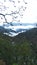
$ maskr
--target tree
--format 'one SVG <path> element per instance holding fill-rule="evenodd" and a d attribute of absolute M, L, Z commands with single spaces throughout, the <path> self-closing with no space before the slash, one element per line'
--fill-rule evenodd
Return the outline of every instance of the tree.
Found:
<path fill-rule="evenodd" d="M 13 1 L 13 0 L 9 0 L 10 3 L 14 4 L 12 5 L 13 6 L 12 8 L 15 8 L 10 10 L 10 7 L 5 5 L 5 6 L 3 2 L 1 3 L 1 6 L 0 6 L 0 17 L 2 15 L 4 17 L 6 23 L 9 23 L 7 20 L 6 16 L 11 16 L 12 17 L 12 21 L 10 22 L 17 21 L 20 22 L 19 15 L 20 17 L 23 17 L 23 14 L 24 14 L 25 10 L 26 10 L 27 6 L 23 6 L 22 3 L 19 8 L 19 4 L 21 2 L 20 0 L 19 2 L 17 1 L 18 5 L 16 6 L 15 2 L 16 3 L 16 1 L 15 0 Z M 24 1 L 24 0 L 22 1 L 23 4 L 25 4 L 25 5 L 28 3 Z M 8 12 L 5 13 L 2 13 L 8 10 Z M 5 0 L 5 3 L 6 3 L 6 0 Z M 3 6 L 1 7 L 1 6 Z M 2 8 L 2 7 L 4 7 Z M 11 11 L 9 12 L 9 11 Z M 3 4 L 2 3 L 3 3 Z M 18 7 L 17 7 L 18 6 Z"/>

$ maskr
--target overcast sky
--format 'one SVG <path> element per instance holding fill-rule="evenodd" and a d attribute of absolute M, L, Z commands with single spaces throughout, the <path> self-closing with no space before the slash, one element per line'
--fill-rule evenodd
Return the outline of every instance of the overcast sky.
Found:
<path fill-rule="evenodd" d="M 19 14 L 17 15 L 19 17 L 16 19 L 16 22 L 17 20 L 20 20 L 20 22 L 23 22 L 23 23 L 37 23 L 37 0 L 12 0 L 15 1 L 15 4 L 12 3 L 12 2 L 9 2 L 9 0 L 6 0 L 6 2 L 4 2 L 4 0 L 0 0 L 0 4 L 1 6 L 0 7 L 2 9 L 2 11 L 0 10 L 0 13 L 6 14 L 5 13 L 10 13 L 11 11 L 16 11 L 17 10 L 18 11 L 18 8 L 20 8 L 21 6 L 23 6 L 23 9 L 26 6 L 27 7 L 25 11 L 22 11 L 22 9 L 21 8 Z M 8 20 L 8 22 L 11 22 L 12 21 L 12 16 L 6 16 L 7 20 Z M 10 8 L 4 11 L 3 9 L 3 6 L 9 7 Z M 25 5 L 24 1 L 26 1 L 29 4 Z M 17 3 L 17 1 L 20 1 L 20 4 Z M 21 14 L 23 14 L 23 17 L 20 16 Z M 3 19 L 2 21 L 4 20 L 5 21 L 4 18 Z M 16 6 L 16 8 L 14 6 Z M 4 3 L 2 4 L 2 3 Z M 19 14 L 20 14 L 20 15 Z M 15 15 L 14 16 L 15 16 Z M 1 20 L 1 19 L 0 20 Z M 14 21 L 14 20 L 13 20 Z"/>
<path fill-rule="evenodd" d="M 0 26 L 4 26 L 5 29 L 10 29 L 16 31 L 20 29 L 30 29 L 30 28 L 34 28 L 36 25 L 35 23 L 37 23 L 37 0 L 0 0 L 0 13 L 5 15 L 5 17 L 7 19 L 7 22 L 5 22 L 4 16 L 0 15 Z M 12 37 L 14 35 L 15 36 L 16 34 L 12 32 L 9 32 L 11 34 Z M 8 33 L 4 33 L 4 34 L 8 34 Z M 27 23 L 28 25 L 24 24 Z M 11 14 L 11 12 L 14 14 Z M 8 14 L 11 14 L 11 15 L 8 15 Z M 31 23 L 31 24 L 28 24 L 28 23 Z M 7 14 L 6 16 L 5 14 Z M 21 26 L 20 24 L 22 24 Z M 21 32 L 23 32 L 23 30 Z M 12 23 L 10 24 L 10 23 Z M 11 25 L 11 24 L 13 24 Z M 11 2 L 10 1 L 11 1 Z M 8 22 L 8 23 L 7 22 Z M 33 23 L 34 23 L 34 24 Z"/>

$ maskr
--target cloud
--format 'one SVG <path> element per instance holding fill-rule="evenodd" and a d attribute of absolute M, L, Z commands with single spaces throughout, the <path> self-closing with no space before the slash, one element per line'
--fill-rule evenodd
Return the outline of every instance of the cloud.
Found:
<path fill-rule="evenodd" d="M 37 23 L 37 0 L 26 0 L 26 1 L 28 3 L 26 6 L 24 2 L 25 0 L 19 0 L 20 1 L 20 3 L 18 3 L 18 0 L 14 0 L 15 4 L 13 3 L 13 1 L 12 2 L 6 0 L 6 2 L 4 2 L 4 0 L 0 0 L 0 4 L 2 4 L 2 7 L 0 6 L 1 9 L 2 9 L 2 11 L 0 11 L 1 13 L 6 14 L 6 13 L 11 13 L 11 11 L 14 11 L 15 12 L 15 11 L 19 11 L 19 13 L 17 14 L 17 18 L 14 18 L 14 16 L 16 16 L 15 14 L 11 16 L 6 16 L 7 20 L 9 22 L 11 21 L 12 22 L 13 21 L 14 22 L 14 21 L 17 21 L 18 22 L 19 19 L 21 23 L 23 22 L 23 23 L 35 23 L 36 22 Z M 5 7 L 9 7 L 5 11 L 3 11 L 3 8 L 2 8 L 4 5 Z M 23 10 L 25 6 L 28 8 L 24 11 Z M 12 20 L 12 16 L 13 16 L 14 20 Z M 14 6 L 16 6 L 15 8 Z M 23 8 L 21 8 L 22 6 Z M 19 11 L 19 9 L 21 10 Z M 3 3 L 3 4 L 2 3 Z M 23 16 L 22 15 L 23 15 Z M 22 17 L 21 17 L 22 16 Z"/>

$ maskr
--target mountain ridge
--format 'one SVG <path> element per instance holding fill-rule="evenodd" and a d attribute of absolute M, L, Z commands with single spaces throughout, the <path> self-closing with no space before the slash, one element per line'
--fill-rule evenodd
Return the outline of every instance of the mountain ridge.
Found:
<path fill-rule="evenodd" d="M 37 28 L 32 28 L 34 29 L 27 30 L 26 32 L 20 33 L 17 35 L 13 37 L 7 36 L 9 35 L 5 35 L 1 33 L 0 34 L 0 60 L 3 60 L 6 64 L 7 65 L 22 65 L 23 64 L 24 65 L 25 62 L 25 65 L 32 65 L 30 64 L 34 65 L 37 65 Z"/>

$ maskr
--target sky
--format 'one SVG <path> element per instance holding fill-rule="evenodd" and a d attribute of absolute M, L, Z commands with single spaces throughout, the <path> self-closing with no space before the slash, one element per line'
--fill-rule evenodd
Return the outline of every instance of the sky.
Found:
<path fill-rule="evenodd" d="M 12 15 L 6 15 L 6 18 L 8 22 L 17 22 L 15 21 L 19 22 L 20 21 L 22 23 L 37 23 L 37 0 L 11 0 L 11 2 L 8 0 L 0 0 L 0 13 L 7 14 L 11 13 L 11 11 L 15 12 L 15 11 L 19 12 L 18 11 L 20 12 Z M 2 15 L 1 17 L 0 15 L 0 19 L 2 22 L 4 21 L 5 23 L 5 20 L 3 16 Z M 3 19 L 2 21 L 1 19 L 2 16 Z M 27 2 L 27 4 L 23 3 L 26 2 Z M 25 9 L 26 6 L 26 11 Z M 4 3 L 4 1 L 5 1 L 5 2 Z M 19 4 L 19 2 L 20 2 L 20 3 Z M 3 4 L 2 5 L 2 3 L 3 3 Z M 2 9 L 2 10 L 1 11 L 1 9 Z M 22 15 L 23 15 L 23 16 L 22 17 Z M 16 17 L 18 18 L 15 18 Z M 0 21 L 0 23 L 1 23 L 1 22 Z"/>
<path fill-rule="evenodd" d="M 0 0 L 0 14 L 2 14 L 5 15 L 5 18 L 4 18 L 4 16 L 0 15 L 0 26 L 3 26 L 5 29 L 10 29 L 16 31 L 20 29 L 30 29 L 30 28 L 33 28 L 36 27 L 36 24 L 35 23 L 37 23 L 37 0 Z M 4 34 L 8 34 L 12 36 L 14 36 L 17 35 L 18 33 L 16 34 L 16 33 L 10 31 L 9 33 L 4 33 Z M 6 18 L 7 22 L 5 21 L 5 18 Z M 21 26 L 20 24 L 22 24 Z M 30 23 L 28 24 L 28 23 Z M 12 24 L 10 25 L 10 24 Z M 12 13 L 12 14 L 11 13 Z M 27 25 L 26 25 L 27 24 Z M 34 24 L 35 24 L 35 25 Z M 22 32 L 22 31 L 21 31 Z M 10 34 L 9 33 L 10 33 Z"/>

